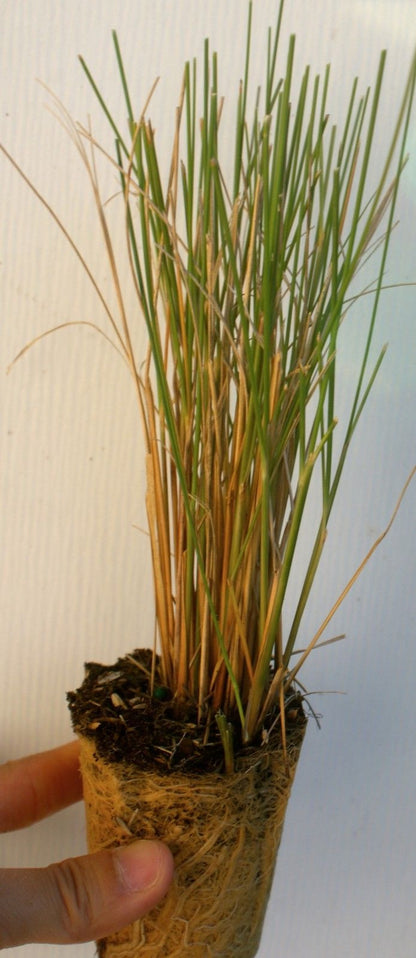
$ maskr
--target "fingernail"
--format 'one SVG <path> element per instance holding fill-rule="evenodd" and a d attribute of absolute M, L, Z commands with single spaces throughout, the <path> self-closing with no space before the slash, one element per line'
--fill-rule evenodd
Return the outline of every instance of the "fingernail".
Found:
<path fill-rule="evenodd" d="M 156 884 L 159 878 L 161 869 L 161 848 L 158 842 L 148 840 L 144 841 L 138 841 L 130 845 L 119 847 L 113 852 L 119 877 L 124 889 L 131 893 L 147 890 Z"/>

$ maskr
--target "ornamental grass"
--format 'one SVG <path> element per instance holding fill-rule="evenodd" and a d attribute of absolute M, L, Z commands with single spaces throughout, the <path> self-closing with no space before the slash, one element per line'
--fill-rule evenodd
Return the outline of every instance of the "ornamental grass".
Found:
<path fill-rule="evenodd" d="M 342 123 L 336 127 L 328 114 L 330 67 L 315 77 L 307 65 L 300 77 L 295 68 L 295 37 L 291 35 L 285 55 L 280 48 L 283 1 L 274 27 L 268 31 L 263 88 L 253 90 L 250 71 L 252 8 L 249 4 L 245 59 L 242 81 L 236 79 L 233 159 L 229 155 L 230 129 L 226 125 L 218 59 L 206 40 L 201 63 L 189 62 L 185 66 L 172 133 L 171 155 L 166 176 L 150 115 L 151 95 L 143 106 L 134 104 L 116 32 L 113 39 L 128 123 L 113 117 L 84 59 L 80 61 L 107 119 L 115 145 L 113 154 L 55 100 L 55 106 L 81 157 L 96 201 L 97 219 L 114 286 L 116 309 L 110 307 L 73 239 L 67 236 L 102 301 L 103 323 L 93 324 L 127 362 L 136 394 L 146 455 L 148 515 L 160 670 L 179 717 L 184 704 L 194 703 L 199 726 L 219 728 L 228 769 L 233 769 L 233 741 L 245 745 L 267 735 L 271 723 L 279 721 L 285 738 L 285 703 L 305 659 L 316 645 L 343 596 L 339 598 L 303 652 L 296 655 L 299 631 L 324 548 L 329 521 L 352 440 L 383 359 L 384 349 L 374 359 L 372 347 L 412 109 L 416 70 L 413 58 L 390 139 L 374 157 L 386 56 L 382 52 L 372 91 L 359 92 L 359 80 L 354 80 Z M 338 423 L 337 369 L 351 316 L 359 311 L 365 331 L 347 415 Z M 112 202 L 122 204 L 125 227 L 125 247 L 115 245 L 95 163 L 98 152 L 107 156 L 118 182 Z M 312 544 L 291 616 L 287 610 L 287 594 L 306 523 L 309 535 L 314 521 Z M 359 271 L 371 257 L 375 278 L 370 290 L 360 288 Z M 127 257 L 135 295 L 123 288 L 119 263 Z M 146 324 L 148 348 L 145 356 L 134 346 L 141 324 Z M 312 518 L 307 506 L 314 495 Z M 374 159 L 379 172 L 374 186 Z"/>

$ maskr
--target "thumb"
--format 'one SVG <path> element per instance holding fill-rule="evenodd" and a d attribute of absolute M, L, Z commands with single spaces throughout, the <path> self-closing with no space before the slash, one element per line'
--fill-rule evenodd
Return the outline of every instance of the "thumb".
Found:
<path fill-rule="evenodd" d="M 0 869 L 0 949 L 33 942 L 72 944 L 103 937 L 116 931 L 142 916 L 159 902 L 169 887 L 173 874 L 173 860 L 169 849 L 159 841 L 138 841 L 133 844 L 72 859 L 40 869 Z"/>

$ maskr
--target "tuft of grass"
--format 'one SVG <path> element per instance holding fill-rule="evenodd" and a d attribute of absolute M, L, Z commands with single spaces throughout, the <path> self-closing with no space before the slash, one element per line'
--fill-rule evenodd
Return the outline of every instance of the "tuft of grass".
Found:
<path fill-rule="evenodd" d="M 227 175 L 217 57 L 206 40 L 202 65 L 186 63 L 181 86 L 168 175 L 163 181 L 155 133 L 148 114 L 149 102 L 139 113 L 135 111 L 116 32 L 113 39 L 128 120 L 125 131 L 111 114 L 84 60 L 80 60 L 116 140 L 112 161 L 120 179 L 119 200 L 124 207 L 126 246 L 137 302 L 128 302 L 119 277 L 118 262 L 96 171 L 95 153 L 103 148 L 59 106 L 60 117 L 73 138 L 89 175 L 116 294 L 118 313 L 111 312 L 79 252 L 69 237 L 103 303 L 109 327 L 99 328 L 126 360 L 136 389 L 146 448 L 147 500 L 158 636 L 165 685 L 171 690 L 179 713 L 184 703 L 195 702 L 200 722 L 210 724 L 215 715 L 223 739 L 228 768 L 232 766 L 233 728 L 248 743 L 279 714 L 284 735 L 284 698 L 301 665 L 321 636 L 322 626 L 293 668 L 292 657 L 306 604 L 319 566 L 330 516 L 351 442 L 383 358 L 384 349 L 372 363 L 370 356 L 414 96 L 416 56 L 411 64 L 391 140 L 387 143 L 376 188 L 369 187 L 386 54 L 382 52 L 373 88 L 360 97 L 355 79 L 342 128 L 332 125 L 327 110 L 331 68 L 314 78 L 307 66 L 294 97 L 295 36 L 290 37 L 283 77 L 277 71 L 283 0 L 275 28 L 268 31 L 264 85 L 249 111 L 252 7 L 249 3 L 245 68 L 236 96 L 233 163 Z M 355 291 L 358 271 L 371 255 L 378 264 L 371 305 L 367 294 L 361 305 L 367 329 L 343 436 L 338 439 L 336 382 L 340 334 L 361 294 Z M 287 589 L 313 483 L 320 491 L 315 535 L 291 623 L 282 627 Z M 135 355 L 133 330 L 144 321 L 148 337 L 147 357 Z M 323 623 L 329 621 L 342 596 Z"/>

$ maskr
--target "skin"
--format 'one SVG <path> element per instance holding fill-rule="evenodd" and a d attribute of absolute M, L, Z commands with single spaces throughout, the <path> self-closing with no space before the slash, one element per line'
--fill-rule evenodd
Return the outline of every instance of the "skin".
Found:
<path fill-rule="evenodd" d="M 169 849 L 158 841 L 137 841 L 131 845 L 66 860 L 44 868 L 0 869 L 0 949 L 33 942 L 73 944 L 105 937 L 144 915 L 160 901 L 167 891 L 173 876 L 173 860 Z M 82 797 L 78 742 L 72 742 L 61 747 L 0 766 L 0 832 L 12 831 L 29 825 L 74 803 Z"/>

